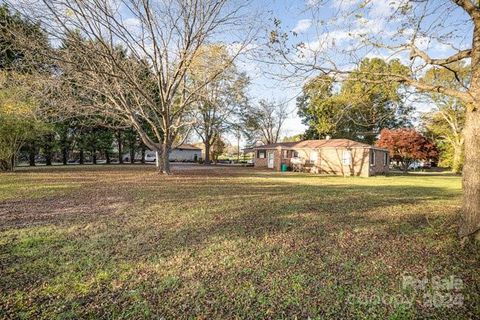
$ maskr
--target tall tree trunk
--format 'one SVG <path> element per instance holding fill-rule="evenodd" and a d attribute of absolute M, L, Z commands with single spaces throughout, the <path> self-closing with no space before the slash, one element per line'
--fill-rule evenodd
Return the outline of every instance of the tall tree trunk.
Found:
<path fill-rule="evenodd" d="M 462 207 L 462 218 L 459 230 L 459 237 L 464 238 L 468 237 L 480 241 L 480 161 L 479 157 L 480 149 L 480 17 L 477 15 L 474 19 L 474 26 L 471 56 L 471 85 L 469 90 L 474 102 L 466 105 L 465 124 L 463 132 L 464 136 L 465 158 L 462 175 L 463 198 Z"/>
<path fill-rule="evenodd" d="M 47 166 L 51 166 L 52 165 L 53 151 L 53 147 L 52 145 L 54 138 L 52 134 L 48 134 L 46 137 L 47 140 L 45 144 L 44 145 L 45 156 L 46 160 L 46 164 Z"/>
<path fill-rule="evenodd" d="M 14 171 L 14 170 L 16 163 L 16 156 L 15 154 L 13 155 L 12 156 L 10 160 L 10 171 Z"/>
<path fill-rule="evenodd" d="M 97 164 L 97 154 L 96 149 L 93 149 L 92 152 L 92 162 L 93 164 Z"/>
<path fill-rule="evenodd" d="M 35 166 L 35 155 L 36 157 L 35 143 L 33 142 L 31 142 L 29 146 L 29 165 L 31 166 Z"/>
<path fill-rule="evenodd" d="M 171 172 L 170 168 L 169 157 L 171 150 L 170 146 L 166 145 L 167 144 L 162 144 L 157 152 L 157 169 L 160 173 L 169 175 Z"/>
<path fill-rule="evenodd" d="M 119 164 L 123 164 L 123 156 L 122 139 L 122 133 L 119 129 L 117 132 L 118 154 L 118 160 Z"/>
<path fill-rule="evenodd" d="M 68 130 L 64 129 L 61 134 L 61 138 L 62 156 L 62 161 L 63 165 L 67 165 L 68 161 L 68 157 L 69 145 L 68 140 L 67 131 Z"/>
<path fill-rule="evenodd" d="M 474 106 L 473 110 L 467 110 L 464 132 L 465 136 L 465 160 L 463 170 L 463 193 L 462 216 L 462 222 L 458 233 L 462 237 L 471 236 L 480 242 L 480 161 L 479 157 L 480 147 L 480 108 Z"/>
<path fill-rule="evenodd" d="M 237 139 L 237 163 L 241 162 L 240 161 L 240 136 L 238 136 Z"/>
<path fill-rule="evenodd" d="M 211 149 L 211 145 L 209 141 L 209 139 L 206 139 L 204 144 L 205 148 L 205 156 L 204 163 L 205 165 L 209 165 L 211 162 L 210 153 Z"/>
<path fill-rule="evenodd" d="M 84 154 L 84 150 L 82 147 L 79 152 L 79 158 L 80 156 L 79 162 L 80 164 L 84 164 L 85 158 Z"/>
<path fill-rule="evenodd" d="M 145 164 L 145 154 L 146 150 L 144 145 L 142 145 L 141 152 L 141 163 L 144 164 Z"/>

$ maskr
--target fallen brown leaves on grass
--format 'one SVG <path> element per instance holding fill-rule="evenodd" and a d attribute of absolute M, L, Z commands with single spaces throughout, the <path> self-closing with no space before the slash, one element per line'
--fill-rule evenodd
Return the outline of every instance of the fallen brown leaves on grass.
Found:
<path fill-rule="evenodd" d="M 25 169 L 13 175 L 0 175 L 0 317 L 15 318 L 205 318 L 380 318 L 407 319 L 420 317 L 466 319 L 480 315 L 478 247 L 461 247 L 455 233 L 461 191 L 459 178 L 447 176 L 405 176 L 362 178 L 346 178 L 260 171 L 249 168 L 210 167 L 178 165 L 173 176 L 165 177 L 157 174 L 152 166 L 89 166 Z M 424 290 L 415 292 L 401 288 L 404 274 L 421 279 L 457 277 L 464 282 L 460 291 L 441 291 L 441 295 L 461 294 L 464 299 L 462 305 L 428 306 Z M 391 298 L 365 303 L 364 296 Z M 397 303 L 391 297 L 403 297 L 413 304 Z"/>

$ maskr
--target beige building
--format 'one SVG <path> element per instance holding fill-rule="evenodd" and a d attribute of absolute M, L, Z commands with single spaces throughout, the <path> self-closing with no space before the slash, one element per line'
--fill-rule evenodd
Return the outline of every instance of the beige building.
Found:
<path fill-rule="evenodd" d="M 349 176 L 361 176 L 365 177 L 372 176 L 379 174 L 384 174 L 388 173 L 389 163 L 388 151 L 384 149 L 346 139 L 326 139 L 324 140 L 308 140 L 296 142 L 290 142 L 270 144 L 256 147 L 250 149 L 254 154 L 254 166 L 258 168 L 267 168 L 280 171 L 283 163 L 292 170 L 316 173 L 335 174 Z"/>

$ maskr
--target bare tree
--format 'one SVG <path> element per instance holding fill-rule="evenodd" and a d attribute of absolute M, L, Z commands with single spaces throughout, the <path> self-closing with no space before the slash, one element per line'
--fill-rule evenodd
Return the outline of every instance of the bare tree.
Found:
<path fill-rule="evenodd" d="M 48 0 L 28 1 L 24 3 L 20 0 L 10 4 L 32 21 L 38 21 L 49 34 L 53 43 L 64 43 L 63 49 L 55 51 L 54 59 L 63 78 L 69 77 L 70 84 L 94 93 L 95 99 L 89 99 L 85 110 L 121 120 L 133 126 L 146 146 L 159 154 L 159 170 L 164 173 L 170 173 L 168 157 L 172 148 L 183 141 L 192 124 L 186 117 L 196 93 L 221 74 L 223 69 L 201 81 L 190 81 L 188 71 L 197 52 L 205 44 L 213 40 L 228 42 L 234 59 L 246 48 L 253 35 L 246 23 L 248 1 L 210 0 L 171 0 L 161 1 L 139 0 Z M 236 30 L 226 40 L 223 34 Z"/>
<path fill-rule="evenodd" d="M 397 81 L 418 92 L 432 92 L 447 95 L 458 99 L 466 105 L 466 118 L 464 131 L 465 145 L 465 164 L 463 170 L 463 188 L 464 192 L 461 221 L 459 235 L 463 238 L 469 237 L 480 239 L 480 163 L 479 158 L 480 144 L 480 3 L 476 0 L 415 0 L 379 1 L 368 0 L 350 1 L 337 1 L 319 0 L 310 2 L 307 10 L 311 15 L 315 35 L 315 39 L 302 38 L 293 32 L 285 32 L 280 21 L 276 20 L 274 29 L 270 34 L 271 47 L 274 51 L 270 55 L 280 65 L 291 72 L 290 76 L 294 75 L 304 79 L 317 74 L 329 75 L 338 81 L 342 81 L 350 74 L 353 67 L 365 56 L 397 57 L 409 64 L 410 74 L 392 72 L 384 73 L 365 72 L 377 78 L 362 81 L 373 83 L 382 83 L 386 81 Z M 422 78 L 426 70 L 436 66 L 445 69 L 452 73 L 460 84 L 461 89 L 425 82 Z M 471 83 L 463 83 L 452 64 L 456 62 L 471 60 Z M 330 10 L 332 18 L 326 20 L 323 14 L 326 10 Z M 439 57 L 439 51 L 449 54 L 444 57 Z M 443 49 L 435 52 L 435 46 Z"/>
<path fill-rule="evenodd" d="M 231 126 L 230 120 L 241 111 L 242 107 L 246 105 L 246 95 L 245 91 L 249 81 L 245 74 L 239 71 L 228 53 L 225 47 L 217 44 L 204 47 L 199 53 L 192 66 L 192 81 L 196 81 L 205 82 L 204 78 L 209 78 L 214 74 L 218 74 L 219 70 L 223 70 L 220 75 L 197 92 L 193 105 L 192 116 L 194 120 L 194 128 L 196 132 L 201 139 L 205 147 L 205 164 L 210 164 L 210 151 L 211 147 Z"/>
<path fill-rule="evenodd" d="M 284 123 L 288 116 L 288 110 L 286 102 L 274 102 L 272 101 L 260 100 L 258 104 L 255 104 L 245 110 L 244 118 L 245 128 L 245 133 L 250 144 L 254 144 L 259 141 L 260 141 L 266 144 L 277 143 L 279 139 Z"/>

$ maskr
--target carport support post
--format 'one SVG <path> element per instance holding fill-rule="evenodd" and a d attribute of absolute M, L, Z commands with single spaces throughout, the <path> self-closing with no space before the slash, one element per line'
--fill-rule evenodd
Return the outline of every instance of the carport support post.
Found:
<path fill-rule="evenodd" d="M 159 168 L 160 164 L 159 155 L 158 151 L 155 151 L 156 157 L 156 165 L 157 169 Z"/>

